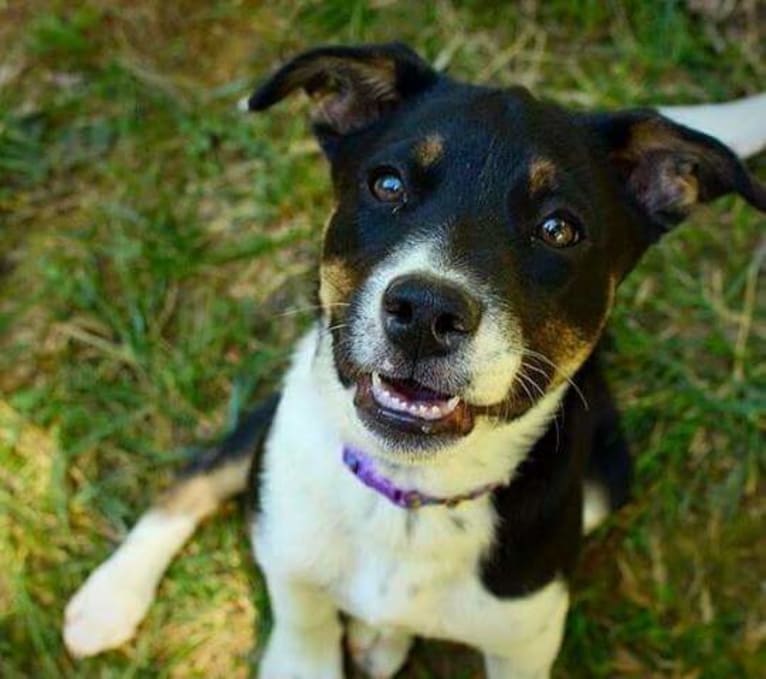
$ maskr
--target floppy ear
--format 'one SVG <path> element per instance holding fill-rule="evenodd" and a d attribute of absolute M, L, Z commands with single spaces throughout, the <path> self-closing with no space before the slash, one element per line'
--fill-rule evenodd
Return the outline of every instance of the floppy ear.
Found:
<path fill-rule="evenodd" d="M 389 43 L 354 47 L 338 46 L 321 47 L 303 53 L 292 59 L 261 85 L 247 101 L 247 109 L 254 111 L 264 110 L 298 89 L 303 89 L 313 100 L 312 118 L 316 134 L 323 146 L 342 136 L 366 127 L 397 106 L 404 100 L 429 88 L 438 78 L 437 73 L 413 51 L 402 43 Z"/>
<path fill-rule="evenodd" d="M 730 149 L 712 137 L 675 123 L 651 110 L 630 111 L 587 116 L 587 122 L 603 144 L 618 178 L 641 213 L 661 233 L 670 229 L 687 217 L 697 204 L 708 202 L 728 193 L 737 193 L 758 209 L 766 212 L 766 187 L 755 179 Z"/>

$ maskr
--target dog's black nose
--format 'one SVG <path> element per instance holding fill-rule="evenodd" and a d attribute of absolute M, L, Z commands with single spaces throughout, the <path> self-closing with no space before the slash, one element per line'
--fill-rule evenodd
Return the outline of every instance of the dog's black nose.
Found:
<path fill-rule="evenodd" d="M 449 282 L 424 275 L 407 275 L 394 279 L 383 294 L 382 309 L 383 324 L 388 338 L 413 358 L 418 358 L 448 354 L 476 332 L 481 318 L 481 305 L 464 290 Z"/>

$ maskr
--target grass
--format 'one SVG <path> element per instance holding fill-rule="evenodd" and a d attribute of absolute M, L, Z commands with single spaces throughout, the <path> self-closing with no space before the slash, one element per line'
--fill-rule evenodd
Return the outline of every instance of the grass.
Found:
<path fill-rule="evenodd" d="M 25 3 L 0 2 L 0 669 L 2 677 L 237 677 L 251 673 L 259 626 L 266 619 L 262 583 L 252 566 L 237 505 L 204 526 L 173 565 L 135 642 L 99 658 L 75 663 L 64 652 L 59 635 L 64 602 L 91 569 L 111 551 L 193 443 L 228 429 L 239 411 L 278 381 L 291 341 L 308 322 L 319 233 L 332 201 L 325 166 L 307 133 L 304 102 L 295 99 L 268 116 L 243 117 L 232 106 L 279 59 L 317 42 L 403 39 L 455 74 L 504 84 L 519 83 L 573 106 L 613 106 L 725 99 L 756 91 L 766 80 L 763 10 L 754 3 L 734 3 L 734 10 L 692 12 L 681 2 L 526 1 L 522 3 L 355 1 L 119 3 L 31 0 Z M 590 541 L 581 562 L 564 648 L 556 668 L 557 677 L 765 677 L 763 604 L 763 483 L 766 398 L 766 300 L 763 294 L 764 218 L 735 199 L 705 209 L 651 252 L 622 289 L 607 361 L 637 460 L 636 501 Z M 480 677 L 480 664 L 472 652 L 423 643 L 405 677 Z"/>

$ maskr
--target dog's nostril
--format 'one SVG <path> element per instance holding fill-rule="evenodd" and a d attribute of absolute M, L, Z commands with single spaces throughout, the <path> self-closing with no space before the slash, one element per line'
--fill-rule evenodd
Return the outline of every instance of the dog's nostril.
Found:
<path fill-rule="evenodd" d="M 467 333 L 466 324 L 459 316 L 453 314 L 445 313 L 438 316 L 435 320 L 433 326 L 433 333 L 439 338 L 447 338 L 451 333 L 459 334 L 463 334 Z"/>
<path fill-rule="evenodd" d="M 386 298 L 383 305 L 388 315 L 400 323 L 410 323 L 413 319 L 414 314 L 412 305 L 409 301 L 399 298 Z"/>
<path fill-rule="evenodd" d="M 381 307 L 384 329 L 389 340 L 407 352 L 414 352 L 419 356 L 444 355 L 457 349 L 460 344 L 477 330 L 481 315 L 481 305 L 463 288 L 449 281 L 426 275 L 416 274 L 398 277 L 389 285 L 384 294 Z"/>

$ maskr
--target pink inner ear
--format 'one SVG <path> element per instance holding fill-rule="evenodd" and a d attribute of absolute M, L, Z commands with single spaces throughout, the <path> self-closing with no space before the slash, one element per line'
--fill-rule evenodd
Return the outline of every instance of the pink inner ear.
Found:
<path fill-rule="evenodd" d="M 360 63 L 337 63 L 332 61 L 324 64 L 326 71 L 320 81 L 311 88 L 306 88 L 314 103 L 312 118 L 314 122 L 328 126 L 340 134 L 345 134 L 361 128 L 373 122 L 398 101 L 400 97 L 396 89 L 396 70 L 391 62 L 380 60 L 374 64 Z"/>
<path fill-rule="evenodd" d="M 384 98 L 373 97 L 367 89 L 355 86 L 345 86 L 337 91 L 322 94 L 314 97 L 314 109 L 311 115 L 313 122 L 327 125 L 340 134 L 345 134 L 361 128 L 369 124 L 379 117 L 385 111 L 386 107 L 395 101 L 394 97 Z"/>
<path fill-rule="evenodd" d="M 339 91 L 325 94 L 315 99 L 315 109 L 312 113 L 312 119 L 316 122 L 328 125 L 343 135 L 364 123 L 358 122 L 359 114 L 358 110 L 359 106 L 353 91 L 345 88 Z"/>
<path fill-rule="evenodd" d="M 629 186 L 635 196 L 648 212 L 653 213 L 668 212 L 685 213 L 699 201 L 699 184 L 694 172 L 693 164 L 687 160 L 678 158 L 667 152 L 653 151 L 642 157 L 629 175 Z"/>

